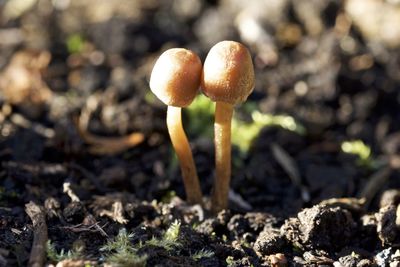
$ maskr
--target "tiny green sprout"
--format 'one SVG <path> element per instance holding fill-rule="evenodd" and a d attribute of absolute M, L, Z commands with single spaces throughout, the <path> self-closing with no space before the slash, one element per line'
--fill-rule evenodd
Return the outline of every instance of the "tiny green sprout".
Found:
<path fill-rule="evenodd" d="M 70 54 L 79 53 L 81 52 L 84 46 L 84 42 L 85 42 L 83 38 L 80 34 L 73 34 L 67 37 L 66 44 L 68 51 Z"/>
<path fill-rule="evenodd" d="M 360 140 L 356 140 L 354 141 L 345 141 L 341 144 L 341 148 L 343 152 L 351 154 L 357 155 L 358 157 L 359 164 L 369 166 L 372 164 L 371 152 L 371 148 L 362 141 Z"/>

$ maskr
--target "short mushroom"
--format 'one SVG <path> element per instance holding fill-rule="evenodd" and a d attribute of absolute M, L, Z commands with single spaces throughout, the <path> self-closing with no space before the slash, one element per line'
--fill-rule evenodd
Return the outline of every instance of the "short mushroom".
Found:
<path fill-rule="evenodd" d="M 193 52 L 189 50 L 181 48 L 174 48 L 166 51 L 159 57 L 154 66 L 151 74 L 150 83 L 150 87 L 153 93 L 163 102 L 168 106 L 167 113 L 167 126 L 172 144 L 179 160 L 183 179 L 188 202 L 192 204 L 198 204 L 202 203 L 202 194 L 193 157 L 188 140 L 182 126 L 181 113 L 181 108 L 189 105 L 195 97 L 199 89 L 200 83 L 202 65 L 198 56 Z"/>
<path fill-rule="evenodd" d="M 250 53 L 246 47 L 238 42 L 230 41 L 222 41 L 213 46 L 209 52 L 204 63 L 202 75 L 201 86 L 203 93 L 216 103 L 214 131 L 215 137 L 215 151 L 216 173 L 212 196 L 212 208 L 214 212 L 218 212 L 223 209 L 227 208 L 229 188 L 231 172 L 231 122 L 234 105 L 245 101 L 252 91 L 255 84 L 254 69 Z"/>

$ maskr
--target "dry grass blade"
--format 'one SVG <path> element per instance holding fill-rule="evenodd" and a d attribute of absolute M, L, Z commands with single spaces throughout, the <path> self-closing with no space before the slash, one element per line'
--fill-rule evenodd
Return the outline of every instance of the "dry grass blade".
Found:
<path fill-rule="evenodd" d="M 386 167 L 379 170 L 373 174 L 369 177 L 367 182 L 361 189 L 358 194 L 358 198 L 365 198 L 366 200 L 366 205 L 367 207 L 376 194 L 382 187 L 385 184 L 392 172 L 392 170 L 390 167 Z"/>
<path fill-rule="evenodd" d="M 242 196 L 237 193 L 231 189 L 230 188 L 228 195 L 228 199 L 236 205 L 241 208 L 247 211 L 252 210 L 253 207 L 246 201 L 242 198 Z"/>
<path fill-rule="evenodd" d="M 298 168 L 292 157 L 285 151 L 282 147 L 275 143 L 271 144 L 271 149 L 274 156 L 277 161 L 289 176 L 294 184 L 301 189 L 302 197 L 303 201 L 307 202 L 310 200 L 310 196 L 308 190 L 302 183 Z"/>

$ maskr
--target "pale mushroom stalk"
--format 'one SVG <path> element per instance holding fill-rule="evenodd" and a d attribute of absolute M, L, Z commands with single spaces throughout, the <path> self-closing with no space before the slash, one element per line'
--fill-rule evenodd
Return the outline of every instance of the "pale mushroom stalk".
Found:
<path fill-rule="evenodd" d="M 222 102 L 216 102 L 215 119 L 214 132 L 216 173 L 216 177 L 214 181 L 214 187 L 212 196 L 213 210 L 218 211 L 227 207 L 228 203 L 228 197 L 231 172 L 231 121 L 233 113 L 233 105 Z"/>
<path fill-rule="evenodd" d="M 212 211 L 216 213 L 228 207 L 228 197 L 231 172 L 231 122 L 234 105 L 244 102 L 253 90 L 255 81 L 254 70 L 251 57 L 246 47 L 237 42 L 231 41 L 222 41 L 213 46 L 209 52 L 204 63 L 202 75 L 201 86 L 203 93 L 216 103 L 214 131 L 215 135 L 215 152 L 216 174 L 212 196 Z"/>
<path fill-rule="evenodd" d="M 190 146 L 182 125 L 181 114 L 181 107 L 168 106 L 167 113 L 167 126 L 171 141 L 179 161 L 183 180 L 185 189 L 187 196 L 187 201 L 192 204 L 198 203 L 202 203 L 202 196 L 201 189 L 195 165 Z"/>
<path fill-rule="evenodd" d="M 196 96 L 200 85 L 202 65 L 198 56 L 193 52 L 189 50 L 181 48 L 174 48 L 166 51 L 160 56 L 154 65 L 150 79 L 150 87 L 153 93 L 163 102 L 168 106 L 167 115 L 167 126 L 172 144 L 179 160 L 183 181 L 188 202 L 192 204 L 202 204 L 202 194 L 190 146 L 182 125 L 181 108 L 190 105 Z"/>

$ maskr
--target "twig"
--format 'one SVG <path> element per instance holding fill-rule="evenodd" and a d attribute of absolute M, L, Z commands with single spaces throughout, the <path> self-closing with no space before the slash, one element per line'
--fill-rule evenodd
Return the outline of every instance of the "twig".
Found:
<path fill-rule="evenodd" d="M 99 225 L 99 222 L 96 222 L 90 225 L 86 225 L 82 223 L 78 224 L 74 226 L 68 226 L 60 227 L 60 228 L 68 230 L 75 233 L 87 232 L 91 232 L 95 233 L 98 232 L 103 236 L 108 237 L 107 233 L 102 229 L 108 224 L 105 224 L 102 226 Z"/>
<path fill-rule="evenodd" d="M 98 136 L 89 132 L 88 127 L 90 117 L 93 112 L 99 104 L 99 99 L 97 95 L 92 96 L 94 97 L 89 98 L 85 106 L 82 110 L 77 122 L 77 128 L 80 135 L 84 141 L 88 144 L 90 144 L 89 151 L 94 154 L 101 155 L 113 155 L 121 153 L 127 150 L 132 147 L 136 146 L 144 141 L 144 134 L 138 132 L 134 132 L 130 134 L 124 136 L 116 137 L 110 137 Z"/>
<path fill-rule="evenodd" d="M 30 255 L 28 266 L 35 267 L 39 267 L 44 266 L 46 246 L 46 243 L 48 239 L 47 225 L 45 219 L 45 211 L 43 207 L 36 204 L 31 201 L 25 205 L 25 210 L 28 215 L 32 221 L 33 225 L 34 237 Z"/>

